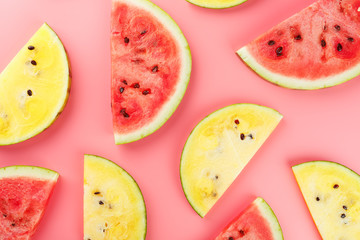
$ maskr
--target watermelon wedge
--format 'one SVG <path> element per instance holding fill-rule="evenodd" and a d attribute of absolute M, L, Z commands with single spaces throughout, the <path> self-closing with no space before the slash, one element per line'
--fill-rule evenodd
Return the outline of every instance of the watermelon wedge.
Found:
<path fill-rule="evenodd" d="M 0 145 L 7 145 L 17 143 L 30 138 L 40 133 L 52 124 L 60 114 L 64 108 L 69 95 L 71 78 L 70 67 L 66 52 L 62 43 L 54 31 L 45 22 L 12 60 L 0 74 Z"/>
<path fill-rule="evenodd" d="M 101 157 L 90 155 L 85 155 L 84 160 L 84 240 L 144 240 L 146 236 L 147 223 L 146 216 L 146 209 L 144 200 L 140 189 L 135 180 L 123 169 L 115 163 Z"/>
<path fill-rule="evenodd" d="M 276 216 L 269 205 L 262 198 L 258 197 L 257 199 L 253 201 L 251 205 L 250 205 L 236 218 L 226 227 L 223 230 L 216 238 L 215 240 L 282 240 L 283 236 L 281 228 Z"/>
<path fill-rule="evenodd" d="M 57 181 L 59 174 L 51 170 L 43 168 L 30 166 L 10 166 L 8 167 L 0 168 L 0 240 L 28 240 L 35 232 L 40 220 L 43 215 L 51 194 Z"/>
<path fill-rule="evenodd" d="M 275 84 L 285 87 L 295 89 L 316 89 L 330 87 L 344 82 L 351 79 L 360 74 L 360 13 L 359 9 L 360 5 L 360 0 L 319 0 L 298 13 L 277 25 L 237 51 L 238 54 L 244 62 L 263 78 Z"/>
<path fill-rule="evenodd" d="M 121 144 L 135 141 L 152 133 L 165 123 L 175 110 L 183 97 L 190 77 L 191 67 L 191 55 L 187 41 L 176 23 L 162 10 L 150 1 L 144 0 L 112 0 L 111 27 L 111 44 L 112 78 L 111 98 L 115 144 Z"/>
<path fill-rule="evenodd" d="M 359 239 L 360 235 L 360 175 L 348 168 L 338 163 L 326 161 L 312 161 L 293 166 L 293 171 L 306 203 L 318 230 L 324 240 L 337 239 L 342 240 L 351 239 Z"/>
<path fill-rule="evenodd" d="M 267 107 L 254 104 L 242 103 L 228 106 L 211 113 L 198 124 L 191 133 L 184 147 L 181 158 L 180 167 L 180 171 L 181 183 L 186 197 L 193 209 L 203 218 L 225 192 L 270 135 L 279 123 L 283 116 L 275 110 Z"/>

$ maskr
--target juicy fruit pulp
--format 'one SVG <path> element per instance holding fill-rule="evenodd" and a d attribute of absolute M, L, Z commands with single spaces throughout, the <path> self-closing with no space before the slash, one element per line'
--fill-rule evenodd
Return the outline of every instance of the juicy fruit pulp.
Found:
<path fill-rule="evenodd" d="M 261 76 L 271 82 L 285 87 L 297 89 L 315 89 L 333 86 L 348 80 L 360 74 L 360 36 L 359 32 L 360 12 L 358 11 L 360 4 L 360 0 L 320 0 L 313 4 L 269 30 L 241 49 L 237 52 L 242 59 L 256 72 Z"/>
<path fill-rule="evenodd" d="M 48 127 L 55 120 L 62 110 L 67 100 L 70 83 L 69 71 L 69 67 L 66 53 L 61 42 L 55 33 L 47 24 L 43 24 L 40 28 L 14 58 L 0 75 L 0 145 L 4 145 L 16 143 L 27 139 L 39 133 Z"/>
<path fill-rule="evenodd" d="M 186 0 L 189 2 L 196 5 L 201 7 L 218 9 L 221 8 L 227 8 L 235 6 L 245 2 L 246 0 Z"/>
<path fill-rule="evenodd" d="M 216 238 L 215 240 L 252 240 L 256 239 L 267 240 L 282 240 L 283 238 L 282 231 L 279 223 L 275 215 L 269 205 L 262 198 L 258 197 L 257 199 L 253 201 L 251 205 L 250 205 L 236 218 L 226 227 L 223 230 Z"/>
<path fill-rule="evenodd" d="M 192 132 L 185 144 L 181 159 L 180 170 L 181 181 L 184 192 L 189 202 L 196 212 L 202 217 L 207 213 L 231 184 L 261 146 L 278 124 L 283 116 L 276 111 L 266 107 L 253 104 L 234 104 L 219 110 L 211 114 L 199 123 Z"/>
<path fill-rule="evenodd" d="M 102 239 L 113 240 L 117 239 L 128 240 L 136 240 L 145 239 L 146 231 L 146 213 L 145 204 L 140 190 L 134 179 L 125 171 L 113 162 L 100 157 L 89 155 L 85 155 L 84 170 L 84 240 L 93 239 L 99 240 Z"/>
<path fill-rule="evenodd" d="M 184 95 L 190 77 L 191 65 L 191 58 L 188 44 L 176 23 L 161 9 L 147 0 L 112 0 L 111 40 L 112 80 L 112 109 L 115 140 L 116 144 L 131 142 L 147 136 L 163 125 L 175 110 Z"/>
<path fill-rule="evenodd" d="M 0 239 L 9 240 L 28 240 L 35 232 L 42 216 L 44 212 L 50 196 L 57 181 L 59 175 L 55 172 L 47 169 L 37 167 L 25 166 L 12 166 L 10 167 L 0 168 Z"/>
<path fill-rule="evenodd" d="M 324 161 L 315 161 L 297 165 L 293 167 L 293 171 L 304 198 L 315 223 L 323 239 L 358 239 L 360 235 L 360 176 L 351 170 L 337 163 Z"/>

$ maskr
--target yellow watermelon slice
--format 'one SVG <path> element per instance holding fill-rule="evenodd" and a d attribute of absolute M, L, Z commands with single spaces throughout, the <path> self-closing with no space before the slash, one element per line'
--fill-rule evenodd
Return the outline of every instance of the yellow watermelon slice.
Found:
<path fill-rule="evenodd" d="M 195 211 L 202 217 L 209 211 L 235 179 L 276 127 L 282 118 L 281 114 L 270 108 L 253 104 L 234 104 L 216 111 L 205 118 L 196 126 L 190 135 L 184 147 L 181 158 L 180 173 L 183 190 L 189 202 Z"/>
<path fill-rule="evenodd" d="M 314 161 L 300 164 L 292 167 L 297 181 L 310 212 L 319 232 L 324 240 L 330 240 L 334 239 L 341 240 L 359 239 L 360 235 L 360 177 L 357 173 L 342 165 L 334 162 L 322 161 Z"/>
<path fill-rule="evenodd" d="M 186 0 L 189 2 L 195 5 L 206 8 L 220 9 L 233 7 L 243 3 L 248 0 Z"/>
<path fill-rule="evenodd" d="M 0 145 L 6 145 L 20 142 L 32 137 L 49 127 L 62 111 L 67 101 L 70 85 L 70 74 L 68 58 L 64 48 L 60 40 L 54 31 L 45 23 L 40 28 L 27 43 L 18 53 L 0 75 Z"/>
<path fill-rule="evenodd" d="M 138 185 L 132 177 L 123 169 L 114 163 L 106 159 L 97 156 L 89 155 L 85 155 L 84 170 L 84 240 L 115 240 L 119 239 L 124 240 L 138 240 L 145 239 L 146 233 L 146 210 L 143 197 Z"/>

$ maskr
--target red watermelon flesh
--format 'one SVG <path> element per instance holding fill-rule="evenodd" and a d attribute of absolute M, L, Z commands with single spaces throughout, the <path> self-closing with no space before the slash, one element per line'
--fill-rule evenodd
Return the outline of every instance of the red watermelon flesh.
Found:
<path fill-rule="evenodd" d="M 283 86 L 292 88 L 309 89 L 332 86 L 353 78 L 360 73 L 359 69 L 360 59 L 360 13 L 358 9 L 360 6 L 360 0 L 320 0 L 279 24 L 263 34 L 243 48 L 238 51 L 239 56 L 261 76 L 272 82 Z"/>
<path fill-rule="evenodd" d="M 283 238 L 282 232 L 279 224 L 276 217 L 267 203 L 261 198 L 258 198 L 250 205 L 236 218 L 227 226 L 223 230 L 216 238 L 215 240 L 278 240 L 282 240 Z"/>
<path fill-rule="evenodd" d="M 131 142 L 151 133 L 164 123 L 169 116 L 174 111 L 184 92 L 189 78 L 189 68 L 184 61 L 189 61 L 188 56 L 184 56 L 184 51 L 189 51 L 186 41 L 179 30 L 176 24 L 172 23 L 167 27 L 166 21 L 172 22 L 171 18 L 156 6 L 148 1 L 140 0 L 131 1 L 125 0 L 113 0 L 111 26 L 111 49 L 112 71 L 112 102 L 113 123 L 115 136 L 121 136 L 121 140 L 116 140 L 117 143 Z M 153 126 L 148 125 L 157 121 L 161 122 Z M 152 129 L 143 130 L 147 126 Z M 167 105 L 170 101 L 175 103 Z M 165 114 L 160 111 L 170 112 Z M 175 28 L 174 32 L 171 28 Z"/>
<path fill-rule="evenodd" d="M 44 213 L 45 208 L 48 203 L 49 198 L 54 188 L 58 174 L 54 173 L 48 178 L 29 176 L 2 176 L 3 168 L 0 171 L 0 240 L 28 240 L 35 232 L 39 222 Z M 15 167 L 7 167 L 7 172 L 12 171 Z M 25 167 L 28 172 L 29 167 Z M 22 165 L 20 168 L 24 168 Z"/>

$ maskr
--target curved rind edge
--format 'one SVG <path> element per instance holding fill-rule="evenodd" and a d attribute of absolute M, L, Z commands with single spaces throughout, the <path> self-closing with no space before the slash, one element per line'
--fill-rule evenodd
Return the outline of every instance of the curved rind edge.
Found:
<path fill-rule="evenodd" d="M 255 72 L 260 76 L 266 80 L 274 84 L 287 88 L 301 90 L 312 90 L 325 88 L 335 86 L 342 83 L 352 79 L 360 74 L 360 63 L 350 69 L 338 74 L 328 77 L 317 80 L 310 80 L 302 79 L 294 77 L 288 77 L 271 71 L 266 68 L 257 62 L 255 58 L 249 51 L 245 45 L 236 52 L 243 61 Z"/>
<path fill-rule="evenodd" d="M 13 166 L 9 166 L 1 168 L 0 169 L 0 179 L 5 178 L 26 177 L 41 179 L 53 181 L 57 181 L 58 177 L 59 177 L 59 173 L 50 169 L 35 166 L 19 165 L 15 165 Z"/>
<path fill-rule="evenodd" d="M 322 164 L 330 166 L 332 165 L 335 166 L 340 167 L 345 170 L 349 172 L 355 177 L 359 178 L 359 182 L 360 180 L 360 176 L 358 173 L 351 169 L 339 163 L 330 161 L 322 160 L 319 160 L 315 161 L 310 161 L 302 163 L 292 166 L 292 169 L 296 178 L 296 174 L 297 169 L 299 169 L 308 165 L 313 164 Z"/>
<path fill-rule="evenodd" d="M 202 219 L 208 213 L 201 213 L 195 206 L 193 202 L 189 200 L 188 195 L 185 190 L 184 187 L 182 173 L 182 161 L 184 152 L 185 152 L 188 141 L 191 137 L 195 130 L 199 127 L 210 117 L 215 114 L 217 114 L 223 110 L 225 110 L 228 108 L 240 105 L 252 105 L 266 109 L 270 111 L 273 111 L 276 116 L 277 114 L 280 122 L 283 117 L 284 116 L 282 114 L 276 110 L 272 108 L 257 104 L 249 103 L 235 103 L 237 104 L 232 104 L 221 108 L 214 111 L 209 114 L 202 119 L 196 125 L 192 130 L 189 135 L 185 143 L 181 154 L 179 172 L 181 185 L 186 198 L 188 202 L 193 209 Z"/>
<path fill-rule="evenodd" d="M 114 162 L 110 160 L 100 156 L 96 155 L 88 154 L 84 154 L 84 164 L 86 160 L 87 161 L 88 158 L 93 158 L 107 163 L 113 165 L 117 168 L 121 169 L 121 171 L 127 175 L 133 182 L 134 184 L 137 188 L 142 198 L 143 207 L 144 207 L 145 226 L 145 230 L 144 234 L 143 239 L 144 240 L 146 239 L 147 231 L 147 212 L 146 207 L 145 200 L 140 187 L 136 181 L 131 175 L 129 172 L 128 172 L 123 168 Z"/>
<path fill-rule="evenodd" d="M 232 3 L 225 4 L 219 3 L 221 4 L 202 4 L 196 3 L 196 0 L 195 1 L 189 0 L 185 0 L 188 2 L 194 5 L 205 8 L 212 9 L 224 9 L 234 7 L 239 5 L 247 1 L 248 0 L 239 0 L 231 2 Z"/>
<path fill-rule="evenodd" d="M 259 197 L 254 200 L 254 204 L 258 207 L 263 216 L 268 222 L 272 231 L 274 238 L 274 240 L 282 240 L 284 239 L 281 227 L 279 222 L 274 212 L 267 202 L 263 199 L 263 198 Z"/>
<path fill-rule="evenodd" d="M 155 16 L 173 35 L 174 39 L 176 39 L 180 47 L 180 51 L 182 55 L 181 59 L 182 59 L 184 64 L 182 67 L 180 80 L 176 88 L 176 92 L 172 96 L 172 97 L 162 108 L 154 121 L 138 130 L 134 132 L 127 134 L 120 134 L 114 133 L 115 144 L 123 144 L 133 142 L 141 139 L 153 133 L 166 123 L 169 118 L 170 118 L 177 108 L 185 94 L 190 79 L 192 64 L 192 60 L 190 48 L 188 43 L 185 37 L 180 28 L 175 21 L 171 18 L 169 14 L 153 3 L 147 0 L 138 0 L 134 1 L 124 0 L 113 0 L 119 2 L 125 2 L 139 7 L 149 12 Z"/>

